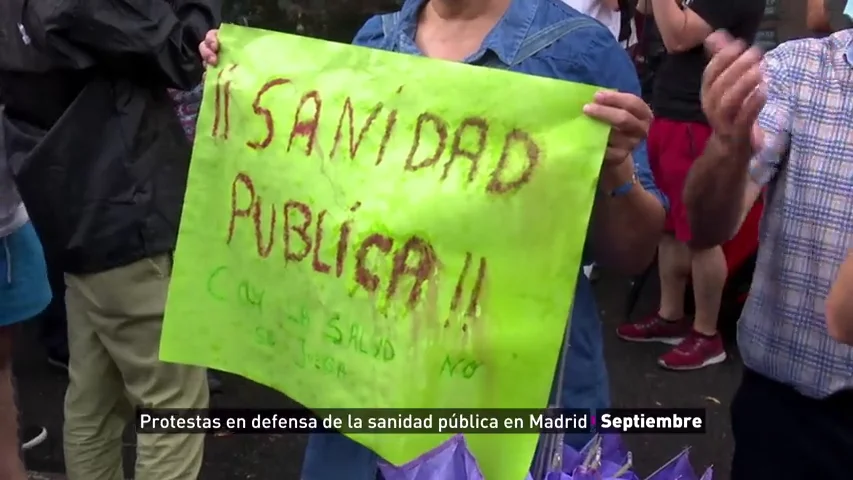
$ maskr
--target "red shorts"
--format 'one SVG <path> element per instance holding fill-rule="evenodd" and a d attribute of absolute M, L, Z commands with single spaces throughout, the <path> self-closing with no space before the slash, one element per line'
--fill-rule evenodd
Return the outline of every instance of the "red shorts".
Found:
<path fill-rule="evenodd" d="M 666 231 L 673 233 L 676 239 L 685 243 L 691 239 L 687 212 L 682 200 L 682 194 L 688 172 L 693 163 L 703 151 L 712 132 L 711 127 L 703 123 L 675 121 L 662 118 L 655 118 L 651 125 L 647 143 L 650 166 L 656 183 L 660 189 L 668 198 L 670 206 L 665 225 Z"/>

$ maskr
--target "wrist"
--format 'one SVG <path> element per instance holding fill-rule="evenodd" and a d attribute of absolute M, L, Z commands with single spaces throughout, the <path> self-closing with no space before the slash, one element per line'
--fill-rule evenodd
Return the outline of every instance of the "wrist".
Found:
<path fill-rule="evenodd" d="M 611 196 L 619 190 L 621 190 L 625 187 L 636 183 L 636 175 L 632 156 L 627 157 L 625 161 L 614 167 L 607 167 L 602 170 L 599 181 L 599 190 L 606 195 Z"/>

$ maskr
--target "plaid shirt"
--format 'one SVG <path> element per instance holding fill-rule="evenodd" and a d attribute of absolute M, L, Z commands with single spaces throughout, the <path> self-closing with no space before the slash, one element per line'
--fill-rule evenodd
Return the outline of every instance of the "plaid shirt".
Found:
<path fill-rule="evenodd" d="M 780 136 L 788 137 L 789 154 L 786 158 L 763 153 L 753 159 L 752 176 L 760 184 L 767 185 L 765 210 L 761 225 L 758 258 L 750 295 L 739 323 L 738 341 L 745 366 L 761 374 L 794 387 L 808 397 L 823 398 L 841 390 L 853 389 L 853 348 L 836 342 L 828 334 L 825 317 L 825 299 L 849 248 L 853 247 L 853 30 L 846 30 L 822 39 L 806 39 L 787 42 L 767 54 L 764 65 L 767 88 L 767 103 L 759 118 L 759 124 L 765 132 L 768 145 L 783 141 Z"/>
<path fill-rule="evenodd" d="M 184 91 L 169 89 L 169 93 L 175 105 L 175 111 L 188 138 L 191 142 L 194 141 L 197 119 L 202 99 L 203 87 L 203 82 L 191 90 Z"/>

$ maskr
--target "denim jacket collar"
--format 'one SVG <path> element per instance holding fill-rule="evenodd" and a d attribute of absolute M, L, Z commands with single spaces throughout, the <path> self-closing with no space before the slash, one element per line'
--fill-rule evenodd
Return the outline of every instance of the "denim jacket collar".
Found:
<path fill-rule="evenodd" d="M 536 14 L 540 2 L 535 0 L 513 0 L 504 15 L 485 38 L 480 48 L 474 53 L 465 59 L 465 63 L 477 63 L 485 56 L 487 52 L 491 52 L 506 65 L 512 65 L 518 54 L 521 44 L 528 34 Z M 399 26 L 399 52 L 422 55 L 422 53 L 415 43 L 415 36 L 419 14 L 427 0 L 407 0 L 402 8 Z"/>

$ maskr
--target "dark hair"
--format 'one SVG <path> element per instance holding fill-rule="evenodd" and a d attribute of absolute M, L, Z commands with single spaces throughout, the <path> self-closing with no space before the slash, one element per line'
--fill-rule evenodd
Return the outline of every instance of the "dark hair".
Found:
<path fill-rule="evenodd" d="M 636 10 L 636 0 L 618 0 L 618 3 L 620 15 L 620 27 L 618 39 L 619 42 L 625 42 L 630 39 L 632 32 L 632 20 L 634 19 Z"/>

